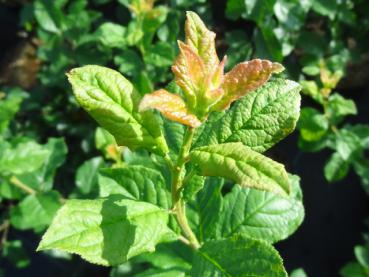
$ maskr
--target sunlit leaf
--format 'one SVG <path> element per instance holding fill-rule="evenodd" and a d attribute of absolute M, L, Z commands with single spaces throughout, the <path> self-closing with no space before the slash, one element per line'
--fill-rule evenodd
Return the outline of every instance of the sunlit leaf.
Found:
<path fill-rule="evenodd" d="M 72 85 L 74 94 L 79 103 L 99 124 L 114 136 L 118 145 L 123 146 L 127 146 L 134 150 L 137 148 L 146 148 L 161 155 L 165 154 L 168 150 L 160 127 L 161 124 L 159 120 L 153 113 L 149 111 L 142 113 L 138 112 L 138 104 L 141 98 L 130 82 L 117 72 L 107 68 L 99 66 L 90 65 L 71 70 L 68 74 L 68 79 Z"/>
<path fill-rule="evenodd" d="M 190 153 L 191 161 L 198 165 L 202 176 L 217 176 L 227 178 L 243 186 L 276 193 L 286 197 L 290 192 L 290 181 L 283 165 L 276 162 L 259 153 L 254 151 L 240 143 L 226 143 L 196 148 Z"/>
<path fill-rule="evenodd" d="M 114 197 L 91 200 L 68 200 L 64 206 L 59 210 L 51 225 L 43 237 L 37 250 L 56 249 L 78 254 L 85 259 L 93 263 L 103 265 L 118 265 L 124 263 L 130 258 L 145 252 L 151 252 L 155 250 L 155 245 L 159 243 L 173 238 L 173 234 L 167 226 L 168 218 L 168 212 L 158 207 L 148 203 Z"/>
<path fill-rule="evenodd" d="M 175 94 L 170 93 L 163 89 L 161 89 L 150 94 L 145 95 L 140 104 L 139 109 L 140 111 L 144 111 L 150 109 L 156 109 L 160 111 L 165 117 L 169 119 L 195 128 L 201 125 L 201 123 L 196 116 L 190 113 L 187 108 L 185 103 L 181 97 Z"/>
<path fill-rule="evenodd" d="M 181 42 L 178 42 L 180 53 L 172 67 L 172 70 L 176 78 L 177 83 L 183 90 L 185 94 L 188 103 L 190 107 L 195 107 L 197 103 L 196 102 L 196 95 L 197 91 L 201 89 L 204 85 L 204 80 L 205 76 L 204 71 L 205 69 L 203 61 L 189 46 Z"/>
<path fill-rule="evenodd" d="M 215 33 L 207 29 L 205 25 L 197 14 L 193 12 L 187 12 L 187 19 L 185 24 L 186 44 L 190 46 L 201 58 L 204 62 L 205 65 L 208 70 L 211 70 L 220 63 L 216 53 L 215 44 Z"/>
<path fill-rule="evenodd" d="M 267 60 L 254 59 L 250 61 L 241 63 L 237 65 L 229 72 L 225 75 L 224 80 L 222 87 L 224 91 L 224 95 L 222 99 L 214 106 L 213 110 L 222 110 L 228 108 L 231 103 L 236 100 L 240 98 L 249 92 L 254 90 L 264 84 L 270 77 L 272 73 L 279 73 L 285 69 L 281 64 L 277 63 L 273 63 Z"/>

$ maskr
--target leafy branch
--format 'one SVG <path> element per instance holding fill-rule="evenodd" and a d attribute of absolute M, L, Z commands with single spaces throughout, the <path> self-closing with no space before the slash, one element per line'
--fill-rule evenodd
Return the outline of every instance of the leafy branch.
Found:
<path fill-rule="evenodd" d="M 67 75 L 78 103 L 113 137 L 117 147 L 124 146 L 130 149 L 131 156 L 109 168 L 94 167 L 99 173 L 98 183 L 100 191 L 98 198 L 67 200 L 58 212 L 39 245 L 37 250 L 58 249 L 77 254 L 90 262 L 107 266 L 119 265 L 136 256 L 148 252 L 160 252 L 160 243 L 166 243 L 167 247 L 175 247 L 175 241 L 182 242 L 193 250 L 193 266 L 178 266 L 175 270 L 194 276 L 225 274 L 229 276 L 249 275 L 258 276 L 287 276 L 280 257 L 271 244 L 287 237 L 301 224 L 304 215 L 298 178 L 287 173 L 283 165 L 261 154 L 294 130 L 299 113 L 300 100 L 298 83 L 280 78 L 269 80 L 272 75 L 280 73 L 284 68 L 281 64 L 259 59 L 242 62 L 225 74 L 224 69 L 227 58 L 219 59 L 215 47 L 215 33 L 207 29 L 197 14 L 187 11 L 184 42 L 178 41 L 179 54 L 172 68 L 175 78 L 172 89 L 159 89 L 142 97 L 129 80 L 114 70 L 99 66 L 91 65 L 73 69 Z M 230 180 L 234 185 L 232 190 L 224 197 L 219 193 L 224 180 Z M 110 153 L 107 157 L 117 162 L 117 157 Z M 243 205 L 238 210 L 227 206 Z M 244 256 L 253 253 L 245 264 Z M 103 145 L 112 145 L 109 138 Z"/>

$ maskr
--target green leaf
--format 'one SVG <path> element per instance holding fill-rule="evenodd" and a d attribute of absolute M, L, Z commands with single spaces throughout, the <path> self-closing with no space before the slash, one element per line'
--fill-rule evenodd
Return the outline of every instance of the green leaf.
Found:
<path fill-rule="evenodd" d="M 14 88 L 9 92 L 8 93 L 3 95 L 2 91 L 1 93 L 0 91 L 0 134 L 1 134 L 7 129 L 10 122 L 18 111 L 22 102 L 25 97 L 25 93 L 22 90 Z M 3 96 L 6 96 L 6 98 L 2 99 Z"/>
<path fill-rule="evenodd" d="M 126 41 L 129 46 L 139 45 L 139 44 L 142 39 L 144 35 L 141 24 L 140 25 L 138 21 L 133 21 L 130 21 L 127 27 Z"/>
<path fill-rule="evenodd" d="M 191 265 L 187 259 L 188 259 L 187 255 L 188 253 L 192 254 L 190 249 L 186 248 L 186 246 L 179 242 L 174 242 L 169 244 L 167 243 L 158 245 L 155 252 L 151 253 L 145 253 L 141 255 L 138 259 L 141 261 L 147 262 L 157 268 L 164 269 L 169 269 L 174 268 L 186 270 L 191 270 Z"/>
<path fill-rule="evenodd" d="M 284 166 L 262 155 L 239 143 L 224 143 L 226 144 L 213 145 L 194 149 L 190 154 L 191 161 L 198 165 L 203 176 L 218 176 L 230 179 L 242 186 L 246 187 L 255 188 L 261 190 L 269 191 L 283 195 L 288 195 L 290 191 L 290 183 L 286 172 Z"/>
<path fill-rule="evenodd" d="M 6 199 L 20 199 L 22 196 L 22 191 L 17 187 L 5 180 L 1 180 L 0 187 L 0 196 Z"/>
<path fill-rule="evenodd" d="M 104 165 L 104 160 L 100 157 L 96 157 L 86 161 L 77 169 L 76 178 L 76 184 L 79 194 L 95 197 L 98 195 L 98 173 L 100 168 Z"/>
<path fill-rule="evenodd" d="M 19 180 L 33 188 L 39 191 L 47 191 L 53 188 L 53 180 L 57 169 L 64 163 L 68 151 L 67 146 L 63 138 L 49 138 L 47 144 L 43 145 L 43 149 L 47 150 L 51 153 L 46 160 L 45 158 L 43 165 L 35 171 L 23 174 L 17 177 Z"/>
<path fill-rule="evenodd" d="M 202 132 L 195 143 L 195 147 L 228 142 L 241 142 L 255 151 L 262 152 L 268 149 L 287 135 L 292 132 L 295 127 L 299 114 L 300 105 L 299 84 L 288 80 L 277 79 L 270 81 L 260 88 L 255 91 L 248 94 L 236 103 L 222 116 L 216 120 L 207 122 Z"/>
<path fill-rule="evenodd" d="M 267 25 L 263 25 L 260 29 L 255 29 L 254 36 L 253 40 L 255 41 L 256 56 L 261 58 L 275 61 L 280 62 L 283 60 L 283 51 L 281 42 L 277 38 L 275 30 L 271 26 Z"/>
<path fill-rule="evenodd" d="M 321 150 L 328 146 L 328 145 L 330 141 L 330 137 L 328 136 L 323 136 L 320 140 L 316 141 L 308 141 L 304 140 L 301 136 L 299 136 L 298 141 L 298 147 L 304 151 L 309 152 L 316 152 Z"/>
<path fill-rule="evenodd" d="M 54 191 L 51 191 L 40 194 L 29 195 L 22 200 L 18 205 L 13 207 L 10 214 L 11 218 L 10 220 L 12 225 L 16 228 L 21 230 L 34 229 L 38 231 L 42 230 L 50 224 L 56 212 L 59 208 L 61 206 L 60 201 L 60 196 L 58 192 Z"/>
<path fill-rule="evenodd" d="M 205 241 L 209 238 L 215 238 L 217 231 L 217 223 L 219 220 L 220 214 L 222 207 L 222 197 L 221 190 L 224 183 L 224 179 L 217 177 L 207 177 L 205 181 L 204 187 L 196 196 L 196 200 L 193 202 L 199 218 L 199 222 L 197 226 L 198 230 L 198 236 L 201 241 Z"/>
<path fill-rule="evenodd" d="M 189 201 L 193 199 L 196 194 L 203 188 L 205 182 L 205 178 L 201 176 L 195 175 L 194 175 L 184 184 L 183 193 L 183 198 L 185 201 Z"/>
<path fill-rule="evenodd" d="M 343 128 L 339 130 L 339 132 L 335 135 L 336 141 L 335 148 L 340 155 L 343 160 L 347 161 L 349 160 L 354 156 L 361 150 L 362 150 L 363 146 L 359 136 L 358 136 L 353 132 L 352 132 L 348 129 Z"/>
<path fill-rule="evenodd" d="M 234 20 L 238 19 L 240 17 L 246 17 L 246 8 L 245 1 L 241 0 L 228 0 L 226 6 L 226 16 L 231 19 Z"/>
<path fill-rule="evenodd" d="M 236 233 L 240 233 L 256 239 L 261 239 L 270 243 L 274 243 L 284 239 L 291 235 L 302 223 L 304 216 L 304 209 L 301 197 L 301 190 L 299 186 L 299 178 L 296 176 L 291 176 L 292 190 L 292 195 L 287 198 L 268 192 L 247 188 L 242 188 L 236 185 L 224 198 L 219 222 L 217 224 L 219 229 L 220 237 L 230 237 Z"/>
<path fill-rule="evenodd" d="M 274 13 L 279 22 L 283 28 L 289 31 L 294 31 L 298 32 L 303 25 L 306 17 L 306 15 L 309 10 L 311 6 L 311 1 L 305 1 L 277 0 L 273 8 Z"/>
<path fill-rule="evenodd" d="M 104 128 L 114 136 L 118 145 L 128 146 L 133 149 L 144 147 L 163 156 L 168 150 L 160 128 L 161 124 L 157 117 L 153 113 L 149 111 L 142 113 L 138 113 L 138 104 L 140 100 L 140 96 L 133 88 L 132 84 L 116 71 L 106 68 L 98 66 L 86 66 L 74 69 L 68 74 L 68 78 L 72 85 L 75 96 L 80 105 Z"/>
<path fill-rule="evenodd" d="M 342 96 L 336 93 L 329 97 L 328 106 L 329 111 L 337 124 L 344 116 L 349 115 L 356 115 L 357 113 L 357 109 L 354 101 L 350 99 L 346 99 Z"/>
<path fill-rule="evenodd" d="M 154 252 L 156 244 L 172 239 L 173 234 L 167 226 L 168 218 L 168 212 L 148 203 L 114 197 L 91 200 L 68 200 L 65 204 L 58 212 L 51 225 L 43 237 L 39 245 L 37 250 L 55 249 L 62 250 L 80 255 L 83 258 L 92 263 L 108 266 L 112 266 L 121 264 L 125 262 L 130 258 L 145 252 Z"/>
<path fill-rule="evenodd" d="M 44 163 L 44 162 L 48 160 L 50 156 L 50 151 L 44 148 L 43 146 L 32 141 L 26 142 L 19 142 L 16 146 L 7 148 L 2 151 L 0 159 L 0 172 L 10 174 L 21 174 L 34 171 L 41 167 Z"/>
<path fill-rule="evenodd" d="M 174 55 L 175 55 L 173 46 L 171 44 L 164 42 L 159 42 L 154 45 L 150 46 L 145 53 L 144 58 L 145 63 L 148 64 L 158 67 L 167 67 L 172 65 L 174 59 Z"/>
<path fill-rule="evenodd" d="M 154 85 L 147 72 L 145 71 L 139 71 L 141 72 L 137 75 L 139 76 L 135 76 L 134 83 L 135 88 L 139 91 L 141 95 L 144 95 L 153 91 L 154 89 Z"/>
<path fill-rule="evenodd" d="M 344 128 L 346 130 L 353 133 L 360 138 L 360 141 L 363 148 L 368 149 L 369 149 L 369 125 L 361 124 L 357 124 L 353 125 L 345 125 Z"/>
<path fill-rule="evenodd" d="M 49 32 L 53 33 L 60 34 L 65 26 L 65 18 L 62 12 L 62 8 L 65 1 L 58 1 L 40 0 L 36 0 L 34 4 L 34 9 L 35 17 L 37 21 L 41 28 Z"/>
<path fill-rule="evenodd" d="M 356 257 L 361 266 L 366 267 L 364 268 L 369 268 L 369 246 L 367 246 L 357 245 L 356 247 L 355 245 L 354 252 Z"/>
<path fill-rule="evenodd" d="M 366 159 L 362 158 L 360 159 L 356 159 L 353 164 L 354 165 L 354 169 L 357 175 L 360 177 L 361 181 L 362 184 L 366 192 L 369 194 L 369 159 Z"/>
<path fill-rule="evenodd" d="M 122 48 L 124 47 L 126 43 L 125 38 L 126 32 L 126 28 L 118 24 L 113 23 L 109 22 L 106 22 L 99 26 L 99 27 L 96 32 L 96 35 L 99 39 L 102 44 L 110 48 Z"/>
<path fill-rule="evenodd" d="M 22 268 L 26 267 L 30 264 L 30 260 L 22 245 L 22 241 L 18 240 L 14 240 L 12 241 L 5 241 L 3 247 L 2 252 L 2 256 L 5 257 L 13 264 L 18 268 Z"/>
<path fill-rule="evenodd" d="M 300 131 L 300 134 L 304 141 L 313 142 L 321 140 L 325 136 L 327 132 L 329 127 L 329 123 L 327 117 L 322 114 L 317 110 L 313 108 L 308 107 L 302 109 L 300 118 L 298 123 L 298 127 Z"/>
<path fill-rule="evenodd" d="M 333 20 L 335 16 L 337 11 L 338 5 L 337 1 L 333 0 L 315 0 L 313 1 L 312 2 L 312 9 L 317 13 L 324 16 L 328 16 L 331 20 Z"/>
<path fill-rule="evenodd" d="M 318 87 L 317 83 L 314 81 L 301 80 L 300 83 L 302 87 L 302 93 L 303 93 L 309 96 L 319 103 L 322 104 L 323 104 L 324 98 L 323 100 L 323 96 Z"/>
<path fill-rule="evenodd" d="M 150 45 L 157 29 L 164 23 L 167 17 L 169 10 L 166 6 L 158 6 L 145 13 L 142 23 L 143 39 L 143 43 L 146 48 Z"/>
<path fill-rule="evenodd" d="M 151 203 L 166 209 L 170 209 L 171 205 L 171 198 L 170 193 L 166 188 L 165 182 L 162 176 L 158 171 L 138 165 L 132 165 L 120 168 L 104 169 L 100 170 L 99 180 L 100 192 L 100 197 L 105 197 L 110 195 L 117 194 L 133 199 Z"/>
<path fill-rule="evenodd" d="M 199 250 L 194 260 L 192 271 L 192 276 L 212 277 L 213 276 L 249 276 L 262 277 L 266 276 L 271 277 L 287 277 L 282 260 L 277 251 L 270 245 L 265 242 L 238 235 L 230 238 L 206 242 Z"/>
<path fill-rule="evenodd" d="M 335 151 L 332 155 L 326 164 L 324 168 L 324 173 L 325 177 L 329 182 L 333 182 L 338 181 L 342 179 L 347 175 L 349 168 L 349 163 L 343 159 L 339 153 Z"/>
<path fill-rule="evenodd" d="M 131 50 L 126 48 L 123 52 L 118 55 L 117 54 L 114 58 L 114 63 L 119 67 L 119 71 L 124 74 L 126 74 L 129 76 L 135 76 L 139 74 L 144 69 L 144 65 L 141 58 L 136 51 Z"/>
<path fill-rule="evenodd" d="M 308 277 L 308 276 L 305 271 L 301 268 L 300 268 L 293 270 L 290 275 L 290 277 Z"/>
<path fill-rule="evenodd" d="M 364 277 L 368 276 L 368 274 L 364 268 L 358 263 L 351 262 L 347 264 L 340 270 L 341 277 Z"/>
<path fill-rule="evenodd" d="M 164 119 L 163 122 L 164 122 L 163 127 L 164 133 L 168 146 L 170 150 L 173 154 L 178 154 L 183 140 L 185 130 L 185 126 L 179 123 L 170 120 Z"/>

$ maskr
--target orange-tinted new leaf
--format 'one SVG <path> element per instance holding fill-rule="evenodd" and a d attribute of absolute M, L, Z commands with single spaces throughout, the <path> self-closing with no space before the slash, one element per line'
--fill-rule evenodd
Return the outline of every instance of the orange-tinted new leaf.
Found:
<path fill-rule="evenodd" d="M 217 110 L 220 111 L 228 108 L 231 103 L 239 98 L 263 85 L 270 77 L 272 73 L 279 73 L 283 71 L 284 67 L 280 64 L 271 62 L 267 60 L 254 59 L 250 61 L 244 62 L 237 65 L 229 72 L 225 75 L 224 80 L 222 87 L 224 91 L 224 95 L 222 99 L 214 106 L 213 110 Z"/>
<path fill-rule="evenodd" d="M 204 64 L 201 58 L 187 45 L 180 41 L 178 42 L 180 53 L 172 67 L 173 72 L 177 83 L 183 90 L 186 96 L 186 99 L 191 107 L 196 105 L 196 92 L 200 90 L 204 84 L 205 69 Z"/>
<path fill-rule="evenodd" d="M 201 124 L 200 120 L 194 115 L 189 112 L 184 101 L 179 95 L 173 94 L 163 89 L 160 89 L 150 94 L 146 94 L 143 98 L 139 106 L 139 111 L 144 111 L 150 109 L 156 109 L 160 111 L 165 117 L 171 120 L 190 126 L 194 128 L 199 127 Z"/>

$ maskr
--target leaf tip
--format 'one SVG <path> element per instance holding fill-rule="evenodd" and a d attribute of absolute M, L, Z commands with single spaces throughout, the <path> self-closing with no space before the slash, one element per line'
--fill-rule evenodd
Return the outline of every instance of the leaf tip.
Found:
<path fill-rule="evenodd" d="M 282 64 L 275 62 L 273 63 L 272 64 L 272 71 L 277 74 L 278 74 L 284 71 L 285 69 L 285 68 Z"/>

